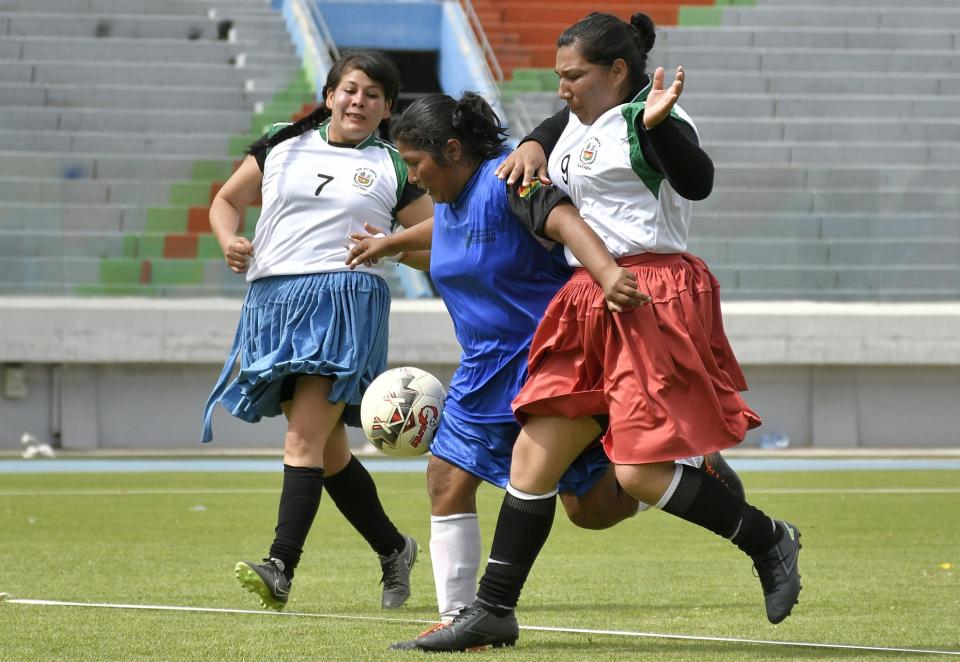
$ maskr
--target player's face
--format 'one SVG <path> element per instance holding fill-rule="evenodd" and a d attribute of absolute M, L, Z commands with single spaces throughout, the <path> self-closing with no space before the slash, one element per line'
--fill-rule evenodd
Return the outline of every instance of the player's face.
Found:
<path fill-rule="evenodd" d="M 329 91 L 325 101 L 326 107 L 332 112 L 328 135 L 331 141 L 356 145 L 360 143 L 376 130 L 381 121 L 390 115 L 390 106 L 386 101 L 383 87 L 368 77 L 366 73 L 359 69 L 352 69 L 343 75 L 335 89 Z"/>
<path fill-rule="evenodd" d="M 625 92 L 621 92 L 624 77 L 622 66 L 616 64 L 612 67 L 590 63 L 582 57 L 575 43 L 558 48 L 555 70 L 559 77 L 558 96 L 566 102 L 570 109 L 582 123 L 590 125 L 605 112 L 620 103 Z"/>
<path fill-rule="evenodd" d="M 416 148 L 403 139 L 397 139 L 397 147 L 401 157 L 408 166 L 408 178 L 410 182 L 426 190 L 427 194 L 437 203 L 449 203 L 455 201 L 459 195 L 462 185 L 450 166 L 438 164 L 430 153 Z"/>

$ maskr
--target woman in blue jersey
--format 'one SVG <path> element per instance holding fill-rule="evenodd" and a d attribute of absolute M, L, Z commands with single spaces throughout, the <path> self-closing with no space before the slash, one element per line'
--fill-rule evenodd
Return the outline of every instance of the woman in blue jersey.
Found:
<path fill-rule="evenodd" d="M 634 274 L 640 290 L 651 296 L 651 303 L 613 315 L 602 310 L 603 294 L 582 267 L 551 301 L 532 342 L 528 379 L 512 406 L 524 424 L 513 451 L 510 476 L 486 571 L 480 582 L 477 599 L 446 627 L 393 647 L 429 651 L 460 651 L 477 647 L 513 645 L 520 634 L 514 610 L 527 577 L 552 527 L 558 475 L 600 434 L 622 488 L 637 499 L 731 540 L 754 561 L 762 587 L 768 620 L 777 624 L 789 615 L 801 591 L 798 570 L 799 533 L 793 525 L 770 518 L 713 477 L 674 462 L 675 458 L 718 451 L 738 444 L 759 420 L 738 394 L 747 386 L 723 331 L 717 282 L 701 260 L 685 252 L 692 200 L 705 198 L 712 188 L 713 164 L 701 147 L 693 121 L 676 104 L 683 87 L 683 69 L 665 90 L 661 68 L 649 79 L 644 70 L 656 35 L 648 16 L 636 13 L 629 24 L 612 15 L 593 13 L 565 31 L 558 41 L 556 68 L 560 81 L 558 94 L 567 104 L 547 164 L 550 180 L 568 195 L 619 265 Z M 511 162 L 500 174 L 527 170 Z M 582 266 L 576 255 L 567 255 L 570 265 Z"/>
<path fill-rule="evenodd" d="M 441 620 L 450 620 L 475 598 L 481 550 L 475 495 L 482 480 L 502 488 L 508 484 L 512 446 L 520 430 L 511 410 L 511 402 L 524 383 L 530 342 L 550 300 L 572 275 L 559 240 L 575 253 L 591 256 L 597 237 L 588 230 L 565 194 L 552 187 L 510 188 L 493 176 L 509 153 L 504 148 L 503 130 L 493 110 L 478 96 L 468 92 L 459 102 L 446 95 L 431 95 L 418 100 L 395 122 L 394 135 L 412 181 L 427 189 L 436 203 L 433 221 L 384 238 L 357 235 L 348 260 L 355 265 L 398 252 L 430 248 L 429 268 L 432 279 L 450 314 L 462 349 L 461 362 L 453 376 L 440 425 L 433 442 L 427 472 L 428 491 L 431 499 L 431 554 Z M 619 489 L 599 443 L 582 453 L 559 480 L 560 495 L 570 519 L 581 527 L 597 529 L 609 527 L 638 512 L 638 501 Z M 618 311 L 642 303 L 645 298 L 636 292 L 631 278 L 603 250 L 592 271 L 603 284 L 607 306 Z"/>
<path fill-rule="evenodd" d="M 378 266 L 351 271 L 344 267 L 344 237 L 367 222 L 388 233 L 395 220 L 407 227 L 430 217 L 433 207 L 423 191 L 407 183 L 407 170 L 393 146 L 375 137 L 380 123 L 388 118 L 399 93 L 399 71 L 383 54 L 361 50 L 341 58 L 329 71 L 322 106 L 296 124 L 276 125 L 251 147 L 246 158 L 216 196 L 210 210 L 210 222 L 230 268 L 250 281 L 232 351 L 205 408 L 203 442 L 212 440 L 212 412 L 218 402 L 242 421 L 253 422 L 283 413 L 289 422 L 284 439 L 283 480 L 275 538 L 263 563 L 238 562 L 235 573 L 243 586 L 258 595 L 263 606 L 282 610 L 287 602 L 292 578 L 325 487 L 338 508 L 379 556 L 383 573 L 382 607 L 399 607 L 410 596 L 409 577 L 418 549 L 415 539 L 400 533 L 384 512 L 371 477 L 349 450 L 344 424 L 359 426 L 358 411 L 363 391 L 386 364 L 390 292 Z M 241 210 L 262 195 L 263 205 L 253 242 L 238 234 Z M 239 374 L 230 377 L 239 358 Z"/>

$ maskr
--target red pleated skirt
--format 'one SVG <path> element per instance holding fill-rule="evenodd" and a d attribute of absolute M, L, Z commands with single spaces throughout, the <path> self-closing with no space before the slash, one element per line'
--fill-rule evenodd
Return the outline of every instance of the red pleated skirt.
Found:
<path fill-rule="evenodd" d="M 570 418 L 601 414 L 609 416 L 610 426 L 602 442 L 610 460 L 620 464 L 636 464 L 680 459 L 729 448 L 740 443 L 748 430 L 761 424 L 759 416 L 748 407 L 739 392 L 747 390 L 745 378 L 723 330 L 718 282 L 701 259 L 688 254 L 646 254 L 622 258 L 617 262 L 637 275 L 639 289 L 653 298 L 652 302 L 625 313 L 608 312 L 602 290 L 585 269 L 579 269 L 551 302 L 533 338 L 527 382 L 513 402 L 514 412 L 521 422 L 525 415 L 560 416 Z"/>

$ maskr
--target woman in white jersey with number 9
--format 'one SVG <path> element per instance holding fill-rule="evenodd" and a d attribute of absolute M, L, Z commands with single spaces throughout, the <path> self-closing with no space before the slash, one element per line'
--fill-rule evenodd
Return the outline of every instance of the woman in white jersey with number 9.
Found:
<path fill-rule="evenodd" d="M 736 446 L 760 420 L 739 395 L 747 385 L 722 328 L 718 283 L 702 260 L 685 252 L 692 200 L 704 199 L 712 190 L 713 164 L 700 145 L 694 122 L 675 104 L 683 88 L 683 70 L 666 90 L 661 68 L 649 79 L 644 69 L 655 38 L 653 22 L 644 14 L 635 14 L 629 24 L 610 14 L 593 13 L 566 30 L 559 39 L 555 68 L 560 80 L 558 93 L 568 107 L 542 124 L 497 172 L 509 181 L 545 173 L 570 199 L 619 264 L 634 273 L 639 291 L 652 297 L 649 304 L 615 313 L 607 312 L 602 290 L 582 267 L 552 299 L 531 342 L 528 379 L 512 405 L 523 426 L 512 453 L 510 476 L 488 562 L 474 602 L 449 625 L 420 638 L 395 644 L 394 648 L 444 652 L 513 644 L 520 634 L 514 612 L 522 587 L 553 524 L 559 475 L 602 432 L 604 449 L 614 466 L 617 481 L 632 497 L 729 539 L 754 561 L 763 590 L 767 619 L 777 624 L 790 614 L 800 590 L 797 562 L 799 533 L 793 525 L 770 518 L 711 475 L 673 461 Z M 568 251 L 568 262 L 580 267 Z"/>
<path fill-rule="evenodd" d="M 289 422 L 284 440 L 284 474 L 275 538 L 263 563 L 238 562 L 235 573 L 243 586 L 258 595 L 263 606 L 282 610 L 324 487 L 340 511 L 379 555 L 383 573 L 382 607 L 397 608 L 410 596 L 409 575 L 419 547 L 414 539 L 400 533 L 385 514 L 370 475 L 350 452 L 343 423 L 359 427 L 359 407 L 364 390 L 386 366 L 390 292 L 377 264 L 351 270 L 345 266 L 347 236 L 369 224 L 388 234 L 395 222 L 408 227 L 432 216 L 432 204 L 420 189 L 407 183 L 407 169 L 393 146 L 378 139 L 375 131 L 389 116 L 399 92 L 400 76 L 394 64 L 378 52 L 356 51 L 338 60 L 328 74 L 321 107 L 297 123 L 275 125 L 249 149 L 247 157 L 219 192 L 210 208 L 210 223 L 232 271 L 245 274 L 250 284 L 231 353 L 205 408 L 203 442 L 212 440 L 211 416 L 218 401 L 234 416 L 249 422 L 283 413 Z M 237 234 L 240 211 L 262 194 L 263 205 L 253 242 Z M 239 358 L 240 368 L 236 378 L 230 377 Z"/>

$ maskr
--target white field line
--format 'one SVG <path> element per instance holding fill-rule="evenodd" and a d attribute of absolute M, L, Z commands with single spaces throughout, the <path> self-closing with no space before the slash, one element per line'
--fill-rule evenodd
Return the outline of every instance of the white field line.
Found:
<path fill-rule="evenodd" d="M 846 644 L 770 640 L 693 635 L 671 634 L 630 631 L 521 625 L 520 630 L 627 637 L 751 644 L 775 646 L 920 654 L 960 656 L 960 651 L 955 651 Z M 411 619 L 297 612 L 275 612 L 252 610 L 154 605 L 95 603 L 31 599 L 6 598 L 5 603 L 18 605 L 98 608 L 228 614 L 240 614 L 264 616 L 298 617 L 419 624 L 430 624 L 434 621 Z M 0 602 L 3 602 L 4 594 L 0 594 Z"/>
<path fill-rule="evenodd" d="M 80 490 L 18 491 L 8 491 L 0 490 L 0 497 L 104 496 L 185 495 L 226 495 L 249 494 L 274 494 L 279 492 L 274 488 L 259 488 L 243 489 L 227 488 L 223 489 L 211 488 L 149 488 L 147 489 L 102 489 Z M 901 495 L 924 494 L 960 494 L 960 487 L 937 487 L 931 488 L 919 487 L 917 488 L 786 488 L 750 489 L 749 494 L 766 495 Z"/>

